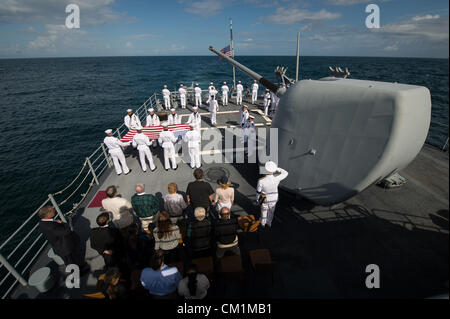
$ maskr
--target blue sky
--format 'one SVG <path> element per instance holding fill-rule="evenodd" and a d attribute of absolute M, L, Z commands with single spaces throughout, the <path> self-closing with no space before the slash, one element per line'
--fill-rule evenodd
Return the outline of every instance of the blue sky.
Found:
<path fill-rule="evenodd" d="M 179 55 L 209 55 L 208 44 L 220 49 L 229 43 L 229 28 L 228 19 L 232 17 L 236 55 L 295 55 L 297 30 L 301 32 L 301 55 L 425 57 L 449 58 L 449 0 L 384 0 L 380 1 L 366 0 L 183 0 L 150 1 L 118 0 L 0 0 L 0 58 L 86 56 Z M 365 28 L 366 6 L 375 2 L 380 8 L 381 27 L 377 29 Z M 72 3 L 80 6 L 80 29 L 69 29 L 65 27 L 66 5 Z"/>

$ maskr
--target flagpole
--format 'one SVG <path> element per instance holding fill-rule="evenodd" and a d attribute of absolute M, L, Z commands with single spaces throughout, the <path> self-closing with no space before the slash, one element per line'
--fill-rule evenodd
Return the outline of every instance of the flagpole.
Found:
<path fill-rule="evenodd" d="M 231 53 L 233 60 L 234 58 L 234 46 L 233 41 L 232 24 L 232 20 L 231 18 L 229 19 L 230 25 L 230 39 Z M 233 89 L 237 88 L 236 87 L 235 71 L 235 67 L 233 65 Z"/>

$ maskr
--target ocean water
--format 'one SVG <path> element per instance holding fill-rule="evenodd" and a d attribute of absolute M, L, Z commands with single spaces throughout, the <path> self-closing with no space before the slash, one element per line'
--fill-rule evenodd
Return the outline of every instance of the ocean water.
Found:
<path fill-rule="evenodd" d="M 205 89 L 211 80 L 216 83 L 224 81 L 232 82 L 231 66 L 215 56 L 196 57 L 129 57 L 63 58 L 0 60 L 0 127 L 1 133 L 0 172 L 0 242 L 9 234 L 52 193 L 66 186 L 78 172 L 86 156 L 98 147 L 104 136 L 104 129 L 118 127 L 122 122 L 126 109 L 139 107 L 153 92 L 160 91 L 164 83 L 171 89 L 177 87 L 180 82 L 188 85 L 192 82 L 197 82 Z M 427 142 L 436 146 L 443 146 L 448 134 L 449 76 L 449 59 L 370 58 L 360 57 L 301 57 L 300 79 L 316 79 L 328 75 L 328 66 L 349 67 L 352 78 L 386 81 L 422 85 L 430 89 L 432 97 L 432 120 Z M 278 65 L 288 66 L 288 76 L 294 78 L 295 68 L 295 57 L 246 57 L 235 58 L 240 62 L 275 82 L 274 68 Z M 251 79 L 237 70 L 237 78 L 250 85 Z"/>

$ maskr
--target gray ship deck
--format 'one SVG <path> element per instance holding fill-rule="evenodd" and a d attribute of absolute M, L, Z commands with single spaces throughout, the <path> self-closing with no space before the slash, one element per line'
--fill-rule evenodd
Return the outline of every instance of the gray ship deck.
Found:
<path fill-rule="evenodd" d="M 449 160 L 448 155 L 426 144 L 418 156 L 401 174 L 407 178 L 407 184 L 399 189 L 386 190 L 374 185 L 344 203 L 334 207 L 319 207 L 304 199 L 294 200 L 290 194 L 282 192 L 272 229 L 261 229 L 259 234 L 240 234 L 240 244 L 244 267 L 247 271 L 244 282 L 226 282 L 227 290 L 217 280 L 211 289 L 210 296 L 214 298 L 264 297 L 269 298 L 422 298 L 448 292 L 449 246 L 448 210 L 449 204 L 448 176 Z M 137 157 L 128 157 L 127 162 L 133 172 L 126 176 L 116 176 L 112 168 L 101 176 L 100 186 L 93 189 L 85 207 L 74 221 L 75 229 L 80 235 L 86 250 L 86 259 L 91 266 L 91 272 L 81 279 L 81 289 L 65 289 L 61 268 L 60 285 L 45 294 L 39 294 L 32 287 L 18 288 L 12 298 L 83 298 L 83 293 L 95 291 L 96 278 L 102 273 L 103 260 L 90 246 L 88 236 L 90 227 L 96 227 L 95 219 L 99 212 L 99 208 L 87 208 L 96 193 L 110 185 L 116 185 L 123 197 L 130 199 L 134 192 L 134 185 L 139 182 L 145 183 L 148 191 L 160 198 L 166 193 L 168 183 L 176 182 L 182 192 L 192 179 L 192 168 L 181 162 L 177 171 L 163 169 L 163 159 L 161 150 L 152 150 L 157 170 L 153 172 L 142 173 Z M 216 181 L 224 172 L 228 175 L 236 190 L 234 213 L 240 215 L 250 213 L 258 215 L 256 208 L 253 204 L 256 183 L 259 176 L 258 164 L 202 164 L 206 177 L 213 187 L 217 187 Z M 273 285 L 269 277 L 255 281 L 249 268 L 248 251 L 257 248 L 268 248 L 276 267 Z M 365 267 L 370 264 L 378 264 L 381 274 L 380 289 L 367 289 L 365 285 Z M 238 125 L 239 113 L 222 113 L 217 116 L 218 127 Z M 34 268 L 50 263 L 45 253 Z M 262 115 L 257 115 L 255 122 L 264 125 L 270 124 Z M 220 112 L 237 111 L 237 107 L 230 103 L 229 107 L 221 107 Z M 202 127 L 209 127 L 209 116 L 204 116 Z M 180 110 L 181 115 L 189 113 L 191 105 L 188 110 Z M 208 112 L 204 104 L 201 112 Z M 53 261 L 50 266 L 57 268 Z"/>

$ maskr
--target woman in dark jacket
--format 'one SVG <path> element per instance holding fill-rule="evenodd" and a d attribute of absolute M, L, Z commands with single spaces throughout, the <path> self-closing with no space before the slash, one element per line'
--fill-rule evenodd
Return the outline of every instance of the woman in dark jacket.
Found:
<path fill-rule="evenodd" d="M 187 237 L 189 238 L 191 254 L 199 255 L 203 253 L 203 252 L 208 253 L 211 247 L 211 223 L 206 217 L 206 210 L 202 207 L 197 207 L 194 212 L 195 220 L 189 224 L 187 233 Z"/>

